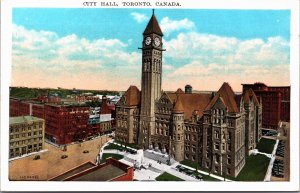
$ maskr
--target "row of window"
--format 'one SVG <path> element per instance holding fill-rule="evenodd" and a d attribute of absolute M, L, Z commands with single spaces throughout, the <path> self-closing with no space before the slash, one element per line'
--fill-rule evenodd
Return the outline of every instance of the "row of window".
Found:
<path fill-rule="evenodd" d="M 190 148 L 193 153 L 196 153 L 196 145 L 192 144 L 192 148 L 191 149 L 188 143 L 187 145 L 186 143 L 185 147 L 185 151 L 190 151 Z"/>
<path fill-rule="evenodd" d="M 10 140 L 13 139 L 17 139 L 21 137 L 23 138 L 24 137 L 28 137 L 35 136 L 39 134 L 40 135 L 42 135 L 42 131 L 37 131 L 39 132 L 35 131 L 34 132 L 24 133 L 12 135 L 10 135 Z"/>
<path fill-rule="evenodd" d="M 36 141 L 42 142 L 43 140 L 43 138 L 41 137 L 37 138 L 35 138 L 26 140 L 22 140 L 14 142 L 10 142 L 10 146 L 12 147 L 13 146 L 23 145 L 32 143 L 33 142 L 38 142 Z"/>
<path fill-rule="evenodd" d="M 192 138 L 190 134 L 185 134 L 185 140 L 188 140 L 197 141 L 197 136 L 196 135 L 192 135 Z"/>
<path fill-rule="evenodd" d="M 197 131 L 196 127 L 186 126 L 185 125 L 184 130 L 187 131 L 197 132 Z"/>
<path fill-rule="evenodd" d="M 16 133 L 20 132 L 24 132 L 28 130 L 29 131 L 38 129 L 42 129 L 43 124 L 41 123 L 38 125 L 28 126 L 24 126 L 20 128 L 10 128 L 10 133 L 12 133 L 16 132 Z"/>

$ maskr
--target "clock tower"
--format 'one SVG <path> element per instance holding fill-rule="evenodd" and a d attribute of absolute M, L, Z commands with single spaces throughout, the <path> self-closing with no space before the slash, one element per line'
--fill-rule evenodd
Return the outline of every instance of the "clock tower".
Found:
<path fill-rule="evenodd" d="M 161 30 L 153 10 L 153 14 L 144 31 L 143 36 L 142 48 L 140 48 L 142 51 L 142 65 L 141 88 L 141 102 L 140 121 L 138 137 L 138 142 L 140 146 L 145 149 L 152 148 L 148 145 L 151 143 L 151 135 L 153 135 L 155 131 L 155 103 L 161 95 L 162 68 L 162 52 L 164 51 L 162 48 L 162 38 L 163 34 Z"/>

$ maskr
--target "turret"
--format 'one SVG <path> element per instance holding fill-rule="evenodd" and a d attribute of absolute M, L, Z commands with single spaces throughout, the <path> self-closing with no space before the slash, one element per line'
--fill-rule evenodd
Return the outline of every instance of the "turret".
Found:
<path fill-rule="evenodd" d="M 176 99 L 172 113 L 172 127 L 173 131 L 172 148 L 172 154 L 177 161 L 182 161 L 184 158 L 184 109 L 179 96 L 178 94 Z"/>

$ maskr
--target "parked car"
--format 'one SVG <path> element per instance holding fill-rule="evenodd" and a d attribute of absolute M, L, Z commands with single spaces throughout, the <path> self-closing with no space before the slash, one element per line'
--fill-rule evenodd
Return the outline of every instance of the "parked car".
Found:
<path fill-rule="evenodd" d="M 33 159 L 33 160 L 37 160 L 40 159 L 40 155 L 36 155 Z"/>
<path fill-rule="evenodd" d="M 203 180 L 203 176 L 199 174 L 197 176 L 196 174 L 196 179 Z"/>
<path fill-rule="evenodd" d="M 88 150 L 84 150 L 83 153 L 89 153 L 89 151 Z"/>

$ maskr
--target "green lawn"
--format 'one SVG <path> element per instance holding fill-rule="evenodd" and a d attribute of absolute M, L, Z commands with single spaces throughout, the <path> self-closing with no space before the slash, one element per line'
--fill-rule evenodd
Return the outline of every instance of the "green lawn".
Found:
<path fill-rule="evenodd" d="M 269 158 L 264 155 L 261 155 L 257 154 L 259 155 L 254 155 L 246 157 L 246 163 L 244 167 L 237 177 L 236 178 L 237 181 L 263 181 L 269 164 L 270 158 Z"/>
<path fill-rule="evenodd" d="M 258 152 L 262 152 L 270 154 L 272 153 L 274 146 L 276 142 L 276 140 L 269 139 L 263 138 L 262 137 L 258 144 L 256 148 L 260 151 Z"/>
<path fill-rule="evenodd" d="M 158 176 L 158 178 L 157 176 L 155 180 L 158 181 L 185 181 L 182 179 L 177 177 L 166 172 L 164 172 L 164 173 Z"/>
<path fill-rule="evenodd" d="M 113 143 L 111 143 L 103 148 L 106 150 L 113 149 L 121 150 L 125 150 L 125 148 L 120 146 Z"/>
<path fill-rule="evenodd" d="M 182 164 L 196 169 L 199 168 L 199 164 L 196 162 L 188 160 L 184 160 L 179 163 Z"/>
<path fill-rule="evenodd" d="M 103 153 L 101 161 L 101 163 L 104 163 L 105 162 L 107 158 L 111 157 L 116 159 L 119 160 L 123 158 L 124 156 L 123 155 L 108 153 Z"/>

